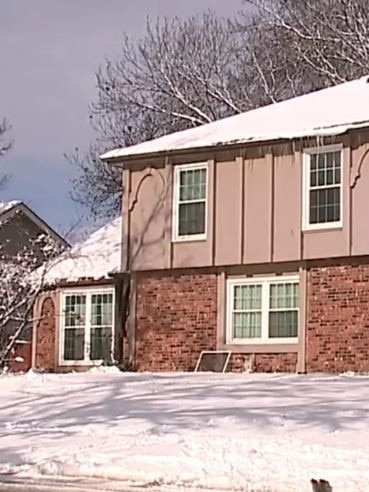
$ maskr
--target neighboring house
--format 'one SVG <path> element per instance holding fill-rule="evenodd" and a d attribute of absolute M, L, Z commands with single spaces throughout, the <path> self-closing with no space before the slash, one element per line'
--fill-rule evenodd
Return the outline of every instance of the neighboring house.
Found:
<path fill-rule="evenodd" d="M 114 332 L 114 320 L 116 324 L 122 319 L 117 307 L 120 298 L 122 282 L 119 275 L 121 260 L 121 218 L 117 218 L 92 234 L 85 240 L 78 243 L 58 258 L 47 270 L 45 276 L 45 291 L 38 299 L 34 309 L 33 348 L 33 368 L 51 371 L 71 370 L 103 363 L 110 363 L 113 359 L 122 359 L 122 333 Z"/>
<path fill-rule="evenodd" d="M 123 354 L 139 370 L 152 371 L 193 370 L 201 350 L 231 350 L 231 370 L 240 371 L 251 364 L 256 371 L 369 371 L 369 226 L 367 221 L 369 193 L 369 84 L 367 77 L 134 146 L 115 150 L 102 155 L 102 160 L 111 165 L 123 165 L 124 200 L 122 218 L 121 278 L 130 283 L 129 314 L 126 325 L 124 318 L 116 318 L 116 332 L 123 333 L 123 324 L 127 329 L 126 344 Z M 72 322 L 70 337 L 75 345 L 81 346 L 80 338 L 91 341 L 92 323 L 83 325 L 79 331 Z M 83 304 L 83 313 L 92 306 L 93 284 L 86 285 L 85 298 L 69 298 L 69 303 Z M 66 332 L 70 326 L 64 321 L 54 328 L 54 339 Z M 49 350 L 60 355 L 59 344 L 53 340 Z M 57 311 L 56 301 L 50 308 L 51 320 Z M 70 311 L 65 300 L 63 317 Z M 127 312 L 124 304 L 119 311 Z"/>
<path fill-rule="evenodd" d="M 24 254 L 26 250 L 31 252 L 35 268 L 41 265 L 46 259 L 51 246 L 55 245 L 56 250 L 61 251 L 68 248 L 69 244 L 54 230 L 24 203 L 19 201 L 10 201 L 8 202 L 0 201 L 0 255 L 2 259 L 11 259 Z M 9 338 L 17 327 L 14 323 L 9 322 L 0 334 L 0 344 L 8 343 Z M 30 330 L 25 330 L 22 334 L 22 340 L 26 339 L 30 341 Z M 49 249 L 46 252 L 44 248 L 46 236 L 48 239 L 48 245 Z M 29 350 L 22 348 L 22 352 Z"/>
<path fill-rule="evenodd" d="M 37 239 L 41 236 L 47 236 L 51 238 L 59 249 L 65 249 L 69 247 L 68 242 L 63 238 L 52 228 L 24 203 L 20 201 L 7 201 L 9 202 L 0 201 L 0 240 L 1 254 L 9 257 L 13 257 L 20 253 L 31 244 L 36 257 L 40 258 L 37 266 L 42 264 L 45 260 L 45 253 L 42 247 L 42 243 L 37 243 Z"/>

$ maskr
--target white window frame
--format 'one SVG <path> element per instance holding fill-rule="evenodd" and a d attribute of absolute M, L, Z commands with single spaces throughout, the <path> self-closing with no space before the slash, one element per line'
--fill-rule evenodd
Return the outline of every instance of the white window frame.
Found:
<path fill-rule="evenodd" d="M 207 236 L 208 218 L 208 185 L 209 177 L 208 162 L 200 162 L 202 163 L 197 163 L 178 165 L 174 165 L 173 193 L 172 216 L 172 241 L 174 242 L 197 241 L 206 240 Z M 180 175 L 181 171 L 196 170 L 200 169 L 205 169 L 206 173 L 206 179 L 205 208 L 205 232 L 200 234 L 186 235 L 179 235 L 179 197 Z M 199 202 L 203 200 L 195 200 L 192 202 Z M 190 204 L 190 201 L 186 202 Z"/>
<path fill-rule="evenodd" d="M 303 231 L 326 229 L 335 229 L 343 227 L 343 191 L 344 175 L 343 148 L 342 144 L 337 144 L 333 145 L 326 145 L 321 147 L 307 148 L 303 150 L 303 178 L 302 189 L 303 193 L 302 222 L 302 227 Z M 341 152 L 341 182 L 339 186 L 340 188 L 340 221 L 310 224 L 309 220 L 310 214 L 310 164 L 311 160 L 310 158 L 312 154 L 318 154 L 334 152 Z"/>
<path fill-rule="evenodd" d="M 298 283 L 300 287 L 300 279 L 299 275 L 284 275 L 282 276 L 254 277 L 238 278 L 229 278 L 227 281 L 227 305 L 226 310 L 227 314 L 226 331 L 226 344 L 231 345 L 252 345 L 295 344 L 298 342 L 300 327 L 300 301 L 297 309 L 298 313 L 298 332 L 296 337 L 269 338 L 268 333 L 269 324 L 268 320 L 269 310 L 269 293 L 271 284 Z M 261 308 L 262 316 L 261 338 L 233 338 L 233 325 L 232 321 L 233 305 L 234 287 L 241 285 L 262 285 L 262 306 Z"/>
<path fill-rule="evenodd" d="M 111 350 L 113 351 L 114 346 L 115 326 L 115 289 L 112 287 L 96 287 L 84 288 L 79 288 L 63 290 L 60 294 L 60 311 L 59 334 L 59 366 L 92 366 L 101 365 L 105 362 L 102 360 L 90 360 L 89 355 L 89 351 L 91 336 L 91 299 L 93 294 L 112 294 L 112 339 Z M 65 315 L 64 306 L 66 297 L 73 295 L 86 295 L 86 316 L 85 335 L 84 360 L 64 360 L 63 355 L 64 355 L 65 321 Z"/>

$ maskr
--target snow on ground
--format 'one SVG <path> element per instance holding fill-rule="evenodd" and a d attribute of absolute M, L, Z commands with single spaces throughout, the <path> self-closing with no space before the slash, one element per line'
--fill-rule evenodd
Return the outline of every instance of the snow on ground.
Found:
<path fill-rule="evenodd" d="M 234 490 L 311 491 L 310 478 L 324 478 L 330 481 L 334 491 L 357 492 L 369 490 L 369 378 L 356 376 L 208 374 L 138 374 L 94 371 L 85 374 L 43 375 L 32 373 L 22 376 L 0 376 L 0 474 L 15 473 L 21 476 L 77 476 L 119 479 L 142 486 L 187 487 L 191 490 L 203 487 L 219 490 Z"/>

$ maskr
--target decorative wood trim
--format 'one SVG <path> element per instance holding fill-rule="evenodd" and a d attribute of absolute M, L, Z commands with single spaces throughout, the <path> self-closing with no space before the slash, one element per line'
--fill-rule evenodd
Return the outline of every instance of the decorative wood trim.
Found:
<path fill-rule="evenodd" d="M 351 162 L 351 147 L 348 147 L 350 148 L 346 149 L 350 151 L 350 159 L 349 157 L 350 165 L 350 169 L 352 166 L 352 170 L 350 180 L 350 188 L 354 189 L 356 185 L 361 176 L 361 172 L 363 164 L 365 160 L 369 153 L 369 148 L 364 152 L 360 160 L 355 162 L 355 163 Z"/>
<path fill-rule="evenodd" d="M 217 277 L 217 325 L 216 346 L 217 350 L 220 347 L 224 346 L 225 339 L 226 319 L 226 277 L 225 272 L 220 272 Z"/>
<path fill-rule="evenodd" d="M 308 287 L 307 282 L 307 271 L 305 267 L 299 267 L 300 282 L 299 299 L 300 299 L 299 314 L 299 329 L 298 348 L 297 371 L 299 373 L 306 373 L 306 345 L 307 341 L 306 337 L 307 333 L 306 327 L 307 319 L 307 291 Z"/>
<path fill-rule="evenodd" d="M 154 174 L 159 177 L 160 180 L 162 184 L 163 190 L 165 189 L 165 180 L 162 174 L 156 168 L 152 167 L 146 169 L 144 174 L 141 178 L 135 190 L 134 191 L 129 203 L 129 212 L 132 212 L 138 200 L 139 193 L 144 181 L 149 177 L 153 176 Z"/>
<path fill-rule="evenodd" d="M 249 166 L 250 160 L 245 158 L 243 160 L 243 178 L 242 182 L 243 196 L 242 225 L 242 252 L 241 265 L 247 263 L 246 239 L 248 227 L 247 228 L 246 206 L 247 198 L 248 182 Z"/>
<path fill-rule="evenodd" d="M 294 155 L 294 161 L 296 166 L 297 164 L 299 171 L 299 179 L 297 184 L 299 188 L 300 205 L 299 222 L 299 232 L 298 237 L 299 245 L 298 243 L 299 258 L 296 259 L 301 261 L 304 257 L 304 253 L 303 218 L 303 211 L 304 203 L 303 188 L 304 184 L 303 182 L 304 178 L 302 153 L 299 149 L 299 146 L 295 146 Z"/>
<path fill-rule="evenodd" d="M 166 173 L 165 202 L 164 212 L 166 224 L 165 235 L 166 259 L 165 264 L 165 268 L 171 269 L 173 262 L 172 229 L 173 223 L 172 219 L 173 213 L 172 209 L 173 205 L 173 166 L 172 162 L 166 159 L 165 168 Z"/>
<path fill-rule="evenodd" d="M 342 203 L 342 211 L 343 229 L 345 233 L 346 250 L 348 255 L 352 255 L 352 194 L 353 190 L 350 184 L 351 176 L 352 160 L 352 156 L 351 151 L 350 142 L 347 142 L 348 145 L 343 147 L 342 153 L 343 175 L 342 179 L 343 185 L 341 189 L 343 196 L 341 201 Z"/>
<path fill-rule="evenodd" d="M 135 273 L 132 273 L 131 279 L 130 294 L 130 300 L 128 326 L 128 339 L 129 363 L 130 365 L 135 363 L 136 355 L 136 316 L 137 294 L 137 277 Z"/>
<path fill-rule="evenodd" d="M 274 243 L 275 239 L 274 235 L 275 223 L 275 162 L 274 155 L 269 152 L 266 156 L 266 163 L 270 170 L 270 208 L 269 223 L 270 227 L 269 229 L 270 237 L 269 235 L 270 241 L 270 248 L 269 257 L 271 263 L 274 259 Z"/>
<path fill-rule="evenodd" d="M 122 182 L 123 191 L 122 208 L 122 224 L 121 241 L 122 239 L 121 248 L 121 271 L 125 271 L 129 270 L 129 260 L 130 238 L 130 220 L 129 199 L 130 195 L 131 175 L 131 171 L 128 169 L 123 169 Z"/>
<path fill-rule="evenodd" d="M 216 229 L 215 218 L 216 208 L 215 204 L 216 182 L 215 163 L 214 159 L 210 159 L 207 164 L 208 174 L 208 193 L 207 197 L 208 201 L 207 206 L 207 234 L 206 236 L 209 247 L 209 264 L 214 266 L 215 262 L 215 239 Z"/>
<path fill-rule="evenodd" d="M 236 161 L 239 167 L 240 175 L 240 183 L 241 187 L 240 194 L 241 192 L 240 203 L 241 208 L 240 213 L 240 234 L 239 257 L 239 263 L 241 264 L 243 263 L 244 251 L 245 240 L 244 235 L 245 227 L 244 229 L 245 211 L 245 181 L 244 174 L 245 176 L 244 161 L 244 157 L 236 157 Z"/>

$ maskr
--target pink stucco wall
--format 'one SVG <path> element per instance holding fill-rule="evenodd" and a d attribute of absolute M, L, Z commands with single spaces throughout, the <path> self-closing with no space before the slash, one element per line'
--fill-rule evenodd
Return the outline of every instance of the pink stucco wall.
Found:
<path fill-rule="evenodd" d="M 127 267 L 134 270 L 148 270 L 281 262 L 369 254 L 369 227 L 367 219 L 369 188 L 369 135 L 358 140 L 347 136 L 342 138 L 344 162 L 343 185 L 343 224 L 342 228 L 304 231 L 302 225 L 302 159 L 301 142 L 297 145 L 287 144 L 241 151 L 219 154 L 215 152 L 208 156 L 208 182 L 207 239 L 199 241 L 172 242 L 171 228 L 173 179 L 173 166 L 178 165 L 175 161 L 163 164 L 156 169 L 131 166 L 124 172 L 130 175 L 129 197 L 125 199 L 123 209 L 125 228 L 124 244 L 129 252 Z M 188 162 L 196 162 L 196 156 L 191 156 Z M 202 154 L 197 161 L 206 162 Z"/>
<path fill-rule="evenodd" d="M 271 247 L 271 213 L 272 197 L 271 193 L 272 185 L 272 171 L 271 160 L 268 155 L 245 160 L 244 217 L 244 226 L 243 230 L 244 246 L 243 263 L 262 263 L 270 261 Z"/>

